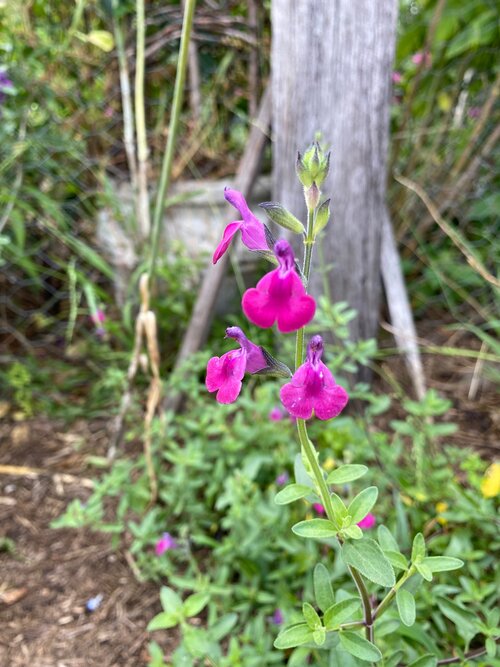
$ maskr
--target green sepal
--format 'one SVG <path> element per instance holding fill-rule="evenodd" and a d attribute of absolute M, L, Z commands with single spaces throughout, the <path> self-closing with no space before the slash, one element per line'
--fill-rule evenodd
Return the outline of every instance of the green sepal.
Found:
<path fill-rule="evenodd" d="M 313 232 L 313 239 L 325 228 L 329 221 L 330 217 L 330 199 L 326 199 L 317 209 L 314 221 Z"/>
<path fill-rule="evenodd" d="M 303 224 L 296 217 L 280 204 L 275 202 L 264 202 L 259 204 L 260 207 L 264 209 L 270 220 L 284 228 L 298 234 L 305 234 L 306 231 Z"/>

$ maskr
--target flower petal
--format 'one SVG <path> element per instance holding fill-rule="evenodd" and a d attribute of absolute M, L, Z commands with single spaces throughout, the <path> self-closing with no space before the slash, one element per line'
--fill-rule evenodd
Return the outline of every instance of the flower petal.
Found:
<path fill-rule="evenodd" d="M 213 264 L 216 264 L 223 255 L 227 250 L 235 233 L 242 227 L 244 221 L 233 221 L 227 225 L 224 231 L 222 240 L 217 247 L 214 253 L 213 258 Z"/>
<path fill-rule="evenodd" d="M 316 304 L 314 298 L 309 295 L 305 295 L 300 297 L 291 297 L 279 310 L 277 316 L 277 322 L 278 330 L 282 333 L 289 333 L 298 330 L 310 322 L 314 316 L 316 308 Z"/>
<path fill-rule="evenodd" d="M 249 218 L 244 220 L 244 223 L 242 229 L 242 241 L 246 247 L 253 251 L 264 251 L 268 249 L 268 245 L 264 225 L 254 216 L 250 213 Z"/>
<path fill-rule="evenodd" d="M 268 328 L 272 326 L 276 318 L 276 312 L 270 303 L 267 291 L 260 289 L 263 282 L 271 274 L 267 274 L 257 285 L 257 287 L 248 289 L 244 294 L 242 300 L 242 308 L 245 315 L 251 322 L 262 328 Z"/>
<path fill-rule="evenodd" d="M 292 382 L 285 384 L 280 391 L 280 398 L 284 406 L 292 417 L 300 419 L 308 419 L 312 416 L 313 410 L 313 402 L 312 397 L 308 396 L 303 386 L 295 386 L 292 380 Z"/>
<path fill-rule="evenodd" d="M 206 387 L 209 392 L 213 392 L 219 389 L 223 382 L 224 375 L 222 370 L 223 366 L 221 358 L 215 356 L 210 359 L 207 365 L 207 370 L 205 383 Z"/>
<path fill-rule="evenodd" d="M 314 411 L 317 418 L 321 420 L 327 420 L 337 416 L 344 408 L 348 401 L 348 394 L 341 386 L 337 385 L 331 387 L 324 387 L 322 392 L 314 399 Z"/>

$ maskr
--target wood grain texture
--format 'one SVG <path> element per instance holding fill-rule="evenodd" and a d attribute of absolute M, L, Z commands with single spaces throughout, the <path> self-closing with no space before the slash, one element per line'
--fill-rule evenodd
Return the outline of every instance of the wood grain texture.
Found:
<path fill-rule="evenodd" d="M 295 174 L 296 150 L 305 148 L 319 130 L 332 151 L 331 172 L 323 187 L 324 196 L 332 197 L 332 222 L 327 228 L 324 239 L 326 264 L 334 264 L 328 275 L 333 300 L 345 300 L 360 313 L 351 326 L 352 339 L 373 337 L 377 330 L 381 289 L 380 273 L 382 228 L 387 214 L 385 201 L 391 79 L 396 33 L 397 0 L 272 0 L 273 43 L 272 48 L 273 133 L 273 196 L 304 221 L 305 211 L 301 189 Z M 318 270 L 313 277 L 313 291 L 319 291 L 321 279 Z"/>

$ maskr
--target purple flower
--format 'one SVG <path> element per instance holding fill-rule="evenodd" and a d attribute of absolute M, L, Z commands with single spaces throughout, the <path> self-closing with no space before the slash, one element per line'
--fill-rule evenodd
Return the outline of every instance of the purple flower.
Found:
<path fill-rule="evenodd" d="M 314 316 L 316 306 L 314 298 L 307 294 L 301 279 L 296 272 L 294 255 L 290 244 L 285 240 L 281 239 L 274 245 L 274 251 L 279 263 L 279 267 L 268 273 L 258 282 L 255 288 L 250 288 L 243 294 L 242 307 L 247 318 L 253 323 L 263 328 L 270 328 L 276 320 L 279 332 L 286 333 L 296 331 L 310 322 Z"/>
<path fill-rule="evenodd" d="M 481 115 L 482 109 L 480 106 L 473 106 L 468 110 L 468 114 L 469 118 L 474 119 L 478 118 Z"/>
<path fill-rule="evenodd" d="M 357 523 L 358 526 L 363 529 L 368 530 L 372 529 L 375 525 L 376 521 L 376 518 L 374 514 L 370 513 L 368 513 L 361 521 Z"/>
<path fill-rule="evenodd" d="M 323 349 L 323 342 L 321 336 L 317 335 L 312 337 L 308 345 L 306 362 L 297 369 L 290 382 L 284 385 L 280 391 L 280 397 L 283 404 L 290 414 L 299 419 L 308 419 L 314 414 L 319 420 L 328 420 L 338 415 L 348 402 L 348 394 L 341 386 L 337 385 L 331 373 L 321 360 Z"/>
<path fill-rule="evenodd" d="M 178 545 L 174 538 L 167 532 L 164 532 L 160 540 L 158 540 L 155 546 L 155 552 L 157 556 L 163 555 L 166 551 L 177 548 Z"/>
<path fill-rule="evenodd" d="M 275 406 L 276 407 L 273 407 L 268 416 L 271 421 L 280 421 L 283 419 L 284 415 L 282 411 L 279 407 Z"/>
<path fill-rule="evenodd" d="M 234 402 L 240 393 L 243 379 L 245 372 L 253 374 L 267 367 L 268 363 L 261 348 L 247 339 L 240 327 L 229 327 L 226 331 L 226 337 L 234 338 L 240 344 L 240 349 L 232 350 L 219 357 L 213 357 L 208 361 L 206 377 L 206 387 L 209 392 L 217 391 L 216 399 L 220 403 L 228 404 Z"/>
<path fill-rule="evenodd" d="M 273 614 L 272 618 L 271 616 L 271 621 L 273 624 L 278 626 L 283 624 L 284 621 L 284 617 L 282 612 L 281 609 L 277 608 Z"/>
<path fill-rule="evenodd" d="M 238 191 L 229 188 L 225 188 L 224 193 L 224 197 L 233 207 L 237 209 L 242 219 L 228 224 L 224 230 L 223 237 L 216 249 L 213 256 L 213 262 L 215 265 L 227 250 L 233 237 L 239 229 L 241 234 L 242 241 L 246 247 L 253 251 L 267 251 L 269 248 L 268 239 L 265 225 L 256 218 L 251 212 L 243 195 Z"/>
<path fill-rule="evenodd" d="M 275 481 L 278 486 L 284 486 L 289 480 L 289 476 L 287 472 L 283 472 L 277 476 Z"/>
<path fill-rule="evenodd" d="M 0 104 L 3 103 L 6 97 L 5 93 L 2 91 L 13 87 L 13 82 L 10 80 L 5 71 L 0 71 Z"/>

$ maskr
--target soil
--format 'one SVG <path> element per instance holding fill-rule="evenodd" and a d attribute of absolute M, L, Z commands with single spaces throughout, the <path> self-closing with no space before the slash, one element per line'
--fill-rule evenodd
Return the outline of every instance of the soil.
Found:
<path fill-rule="evenodd" d="M 103 422 L 78 422 L 69 430 L 63 424 L 37 419 L 20 423 L 3 424 L 0 429 L 0 535 L 13 541 L 14 553 L 0 553 L 1 580 L 0 587 L 0 667 L 139 667 L 148 663 L 147 645 L 151 638 L 146 632 L 147 623 L 160 609 L 158 584 L 137 582 L 123 550 L 113 550 L 109 536 L 85 530 L 51 529 L 49 523 L 61 514 L 73 498 L 88 498 L 92 483 L 86 476 L 85 456 L 106 453 L 108 438 Z M 175 631 L 166 631 L 154 640 L 163 641 L 166 654 L 175 644 Z M 86 612 L 86 602 L 99 594 L 103 596 L 101 605 L 92 613 Z M 24 466 L 35 471 L 20 475 L 6 466 Z"/>
<path fill-rule="evenodd" d="M 157 583 L 140 583 L 134 576 L 125 548 L 112 549 L 111 537 L 86 530 L 52 529 L 50 524 L 74 498 L 87 499 L 91 489 L 90 471 L 86 463 L 87 455 L 106 455 L 109 437 L 103 420 L 77 422 L 69 429 L 60 422 L 36 419 L 28 421 L 4 423 L 0 428 L 0 536 L 13 540 L 14 552 L 0 552 L 1 579 L 0 584 L 0 667 L 140 667 L 148 663 L 146 625 L 160 609 Z M 478 369 L 474 358 L 425 355 L 424 360 L 427 383 L 452 401 L 453 407 L 443 418 L 458 423 L 459 431 L 451 439 L 455 444 L 476 448 L 488 461 L 499 456 L 500 416 L 493 387 Z M 412 396 L 411 384 L 400 358 L 394 356 L 380 364 L 381 374 L 375 384 L 376 391 L 393 393 L 396 385 Z M 432 344 L 471 348 L 472 340 L 450 340 L 448 332 L 434 330 Z M 176 643 L 176 631 L 166 631 L 156 638 L 168 656 Z M 103 596 L 102 604 L 92 614 L 85 610 L 86 602 L 99 594 Z M 386 420 L 403 416 L 395 405 Z M 480 380 L 475 393 L 469 393 L 474 376 Z M 12 469 L 8 466 L 23 466 L 31 470 Z"/>

